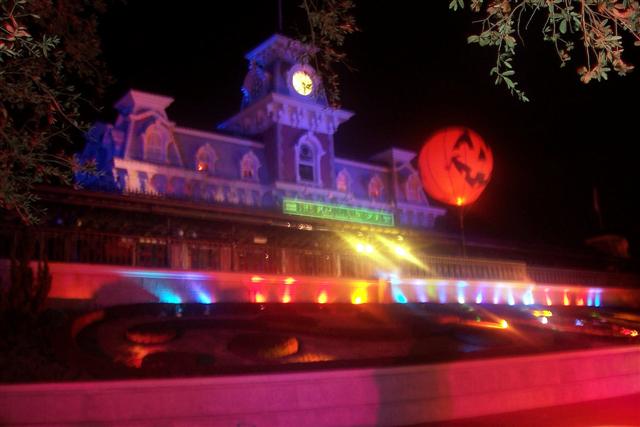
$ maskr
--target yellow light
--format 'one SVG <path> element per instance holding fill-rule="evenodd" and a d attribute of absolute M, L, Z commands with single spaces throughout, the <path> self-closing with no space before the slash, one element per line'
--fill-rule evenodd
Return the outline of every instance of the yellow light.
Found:
<path fill-rule="evenodd" d="M 566 306 L 570 305 L 570 301 L 568 297 L 567 291 L 565 289 L 563 299 L 563 304 Z"/>
<path fill-rule="evenodd" d="M 312 92 L 313 88 L 313 82 L 310 75 L 303 71 L 298 71 L 293 74 L 292 79 L 292 84 L 294 88 L 297 93 L 304 96 L 308 96 Z"/>
<path fill-rule="evenodd" d="M 396 246 L 395 249 L 395 253 L 399 256 L 401 257 L 405 257 L 407 254 L 406 250 L 403 248 L 399 246 Z"/>
<path fill-rule="evenodd" d="M 287 303 L 291 302 L 291 297 L 288 291 L 286 291 L 282 298 L 282 303 Z"/>
<path fill-rule="evenodd" d="M 501 328 L 505 329 L 509 326 L 507 321 L 505 319 L 501 319 L 499 323 Z"/>
<path fill-rule="evenodd" d="M 549 295 L 547 295 L 549 294 L 545 295 L 546 299 L 546 302 L 548 306 L 551 306 L 552 305 L 552 301 Z"/>
<path fill-rule="evenodd" d="M 266 299 L 264 295 L 259 292 L 258 291 L 255 295 L 255 302 L 258 303 L 262 303 L 266 301 Z"/>
<path fill-rule="evenodd" d="M 365 246 L 361 243 L 357 243 L 356 247 L 356 251 L 360 253 L 364 252 L 365 248 Z"/>
<path fill-rule="evenodd" d="M 296 280 L 295 279 L 291 277 L 287 277 L 284 281 L 284 284 L 289 285 L 294 284 Z"/>
<path fill-rule="evenodd" d="M 326 291 L 322 291 L 318 296 L 317 298 L 317 302 L 320 304 L 324 304 L 327 302 L 328 298 L 327 292 Z"/>
<path fill-rule="evenodd" d="M 462 206 L 464 202 L 464 198 L 460 197 L 457 197 L 456 200 L 456 205 L 458 206 Z"/>
<path fill-rule="evenodd" d="M 366 289 L 360 288 L 361 289 L 357 289 L 352 293 L 351 298 L 352 305 L 353 304 L 359 304 L 366 303 L 367 301 L 367 294 Z"/>
<path fill-rule="evenodd" d="M 254 283 L 258 283 L 264 280 L 262 277 L 258 276 L 252 276 L 251 278 L 251 282 Z"/>
<path fill-rule="evenodd" d="M 532 314 L 536 317 L 542 317 L 540 316 L 546 317 L 550 317 L 552 316 L 552 312 L 549 310 L 533 310 Z"/>
<path fill-rule="evenodd" d="M 365 249 L 366 253 L 370 254 L 373 253 L 374 250 L 372 246 L 368 244 L 366 246 L 365 244 Z"/>

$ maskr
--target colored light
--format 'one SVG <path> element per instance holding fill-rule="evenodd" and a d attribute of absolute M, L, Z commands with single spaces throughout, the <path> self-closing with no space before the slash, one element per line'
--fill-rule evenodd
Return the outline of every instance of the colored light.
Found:
<path fill-rule="evenodd" d="M 504 329 L 508 328 L 508 323 L 505 319 L 501 319 L 499 323 L 500 327 Z"/>
<path fill-rule="evenodd" d="M 392 291 L 394 299 L 397 303 L 406 304 L 408 301 L 406 297 L 399 288 L 395 287 L 394 287 Z"/>
<path fill-rule="evenodd" d="M 563 300 L 563 304 L 566 306 L 570 305 L 570 302 L 568 296 L 568 291 L 566 290 L 564 291 Z"/>
<path fill-rule="evenodd" d="M 295 279 L 291 277 L 287 277 L 284 281 L 284 284 L 289 285 L 290 285 L 296 282 L 296 280 Z"/>
<path fill-rule="evenodd" d="M 507 302 L 509 306 L 515 305 L 515 299 L 513 295 L 513 292 L 511 288 L 508 288 L 507 291 Z"/>
<path fill-rule="evenodd" d="M 360 253 L 364 252 L 365 248 L 365 246 L 361 243 L 357 243 L 356 247 L 356 251 Z"/>
<path fill-rule="evenodd" d="M 545 295 L 546 303 L 549 307 L 550 306 L 552 305 L 552 301 L 549 295 L 547 294 Z"/>
<path fill-rule="evenodd" d="M 326 291 L 322 291 L 318 296 L 317 298 L 317 302 L 320 304 L 324 304 L 327 303 L 328 299 L 328 296 Z"/>
<path fill-rule="evenodd" d="M 588 292 L 587 299 L 587 306 L 592 306 L 593 304 L 593 290 L 590 289 Z"/>
<path fill-rule="evenodd" d="M 403 248 L 399 246 L 396 246 L 395 249 L 396 256 L 397 255 L 401 257 L 405 257 L 407 255 L 407 251 Z"/>
<path fill-rule="evenodd" d="M 464 198 L 462 197 L 457 197 L 456 200 L 456 205 L 458 206 L 462 206 L 464 203 Z"/>
<path fill-rule="evenodd" d="M 258 292 L 256 292 L 255 295 L 255 302 L 258 303 L 262 303 L 266 302 L 266 298 L 265 297 L 262 293 Z"/>
<path fill-rule="evenodd" d="M 365 245 L 365 252 L 369 254 L 373 253 L 374 252 L 374 248 L 370 244 L 366 244 L 368 245 Z"/>
<path fill-rule="evenodd" d="M 577 306 L 584 306 L 584 299 L 581 297 L 577 299 Z"/>
<path fill-rule="evenodd" d="M 541 317 L 540 320 L 541 323 L 546 325 L 547 323 L 548 325 L 548 318 L 546 317 Z"/>
<path fill-rule="evenodd" d="M 251 278 L 251 282 L 254 283 L 258 283 L 263 281 L 264 279 L 262 277 L 258 276 L 252 276 Z"/>
<path fill-rule="evenodd" d="M 361 289 L 357 289 L 352 293 L 351 298 L 352 305 L 353 304 L 359 304 L 366 303 L 367 301 L 367 294 L 366 289 L 365 289 L 359 288 Z"/>
<path fill-rule="evenodd" d="M 481 291 L 479 291 L 476 296 L 475 302 L 477 303 L 475 304 L 481 304 L 483 301 L 483 295 Z"/>
<path fill-rule="evenodd" d="M 595 307 L 600 307 L 601 303 L 601 291 L 599 290 L 595 292 L 595 304 L 594 302 Z"/>
<path fill-rule="evenodd" d="M 291 297 L 288 291 L 286 291 L 283 296 L 282 299 L 282 303 L 287 303 L 291 302 Z"/>
<path fill-rule="evenodd" d="M 546 317 L 550 317 L 552 316 L 552 312 L 549 310 L 533 310 L 532 313 L 535 317 L 542 317 L 540 316 Z"/>

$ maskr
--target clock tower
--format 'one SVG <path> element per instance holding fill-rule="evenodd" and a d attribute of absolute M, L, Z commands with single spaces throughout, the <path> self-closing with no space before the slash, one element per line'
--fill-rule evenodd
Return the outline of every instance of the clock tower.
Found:
<path fill-rule="evenodd" d="M 314 48 L 276 33 L 244 56 L 248 62 L 248 71 L 243 82 L 241 111 L 220 125 L 219 129 L 241 136 L 264 141 L 272 183 L 281 194 L 299 192 L 301 185 L 311 195 L 335 189 L 334 142 L 333 136 L 340 124 L 349 119 L 354 113 L 345 110 L 333 109 L 328 106 L 319 75 L 309 61 Z"/>

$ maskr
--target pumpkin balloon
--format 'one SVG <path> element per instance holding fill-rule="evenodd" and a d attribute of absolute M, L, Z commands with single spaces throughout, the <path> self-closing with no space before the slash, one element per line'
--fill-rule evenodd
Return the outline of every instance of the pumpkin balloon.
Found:
<path fill-rule="evenodd" d="M 474 202 L 484 190 L 490 179 L 493 166 L 493 159 L 492 152 L 479 135 L 472 130 L 464 127 L 449 127 L 437 132 L 427 140 L 421 150 L 419 157 L 419 169 L 425 191 L 433 198 L 444 203 L 460 206 Z"/>

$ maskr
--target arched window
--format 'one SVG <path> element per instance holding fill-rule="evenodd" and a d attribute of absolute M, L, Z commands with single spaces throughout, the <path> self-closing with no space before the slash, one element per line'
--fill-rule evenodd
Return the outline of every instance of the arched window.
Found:
<path fill-rule="evenodd" d="M 247 180 L 258 181 L 258 168 L 261 166 L 259 160 L 253 152 L 254 151 L 250 151 L 244 155 L 241 160 L 240 165 L 241 178 Z"/>
<path fill-rule="evenodd" d="M 320 141 L 310 132 L 301 137 L 295 147 L 295 152 L 297 181 L 301 183 L 315 184 L 317 185 L 321 184 L 320 160 L 324 153 Z"/>
<path fill-rule="evenodd" d="M 159 130 L 156 124 L 149 126 L 144 135 L 144 160 L 159 163 L 166 163 L 166 142 L 163 134 Z"/>
<path fill-rule="evenodd" d="M 298 164 L 298 174 L 301 181 L 310 182 L 315 182 L 315 158 L 314 151 L 310 144 L 306 143 L 301 143 L 299 147 Z"/>
<path fill-rule="evenodd" d="M 209 173 L 213 173 L 215 170 L 215 163 L 217 160 L 217 156 L 214 149 L 208 144 L 206 144 L 198 149 L 195 160 L 195 167 L 198 172 Z"/>
<path fill-rule="evenodd" d="M 384 189 L 383 183 L 381 179 L 378 175 L 374 175 L 371 179 L 368 186 L 368 191 L 370 198 L 375 199 L 379 199 L 381 196 Z"/>
<path fill-rule="evenodd" d="M 422 185 L 419 177 L 414 173 L 408 177 L 405 186 L 405 190 L 407 201 L 412 202 L 422 202 Z"/>
<path fill-rule="evenodd" d="M 349 190 L 350 177 L 348 172 L 344 169 L 342 169 L 338 174 L 336 180 L 336 189 L 341 192 L 347 193 Z"/>

